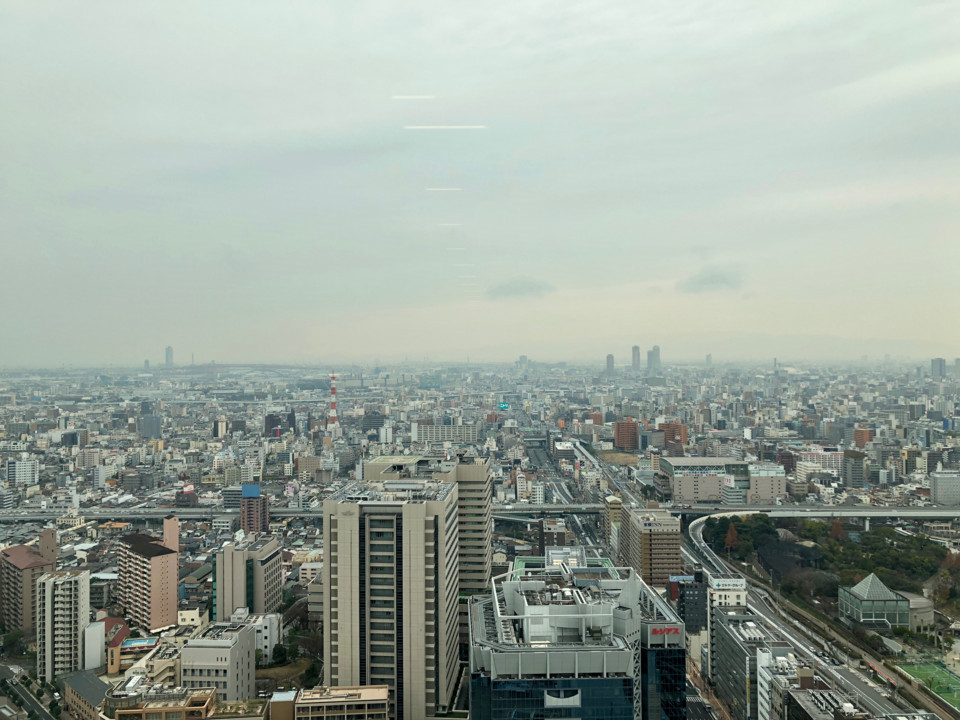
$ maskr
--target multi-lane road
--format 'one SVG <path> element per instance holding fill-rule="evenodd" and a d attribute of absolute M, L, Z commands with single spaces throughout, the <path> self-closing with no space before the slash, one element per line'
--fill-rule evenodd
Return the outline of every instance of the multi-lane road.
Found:
<path fill-rule="evenodd" d="M 823 649 L 819 649 L 815 646 L 818 642 L 824 649 L 833 646 L 829 639 L 809 639 L 810 629 L 802 625 L 783 611 L 778 602 L 769 596 L 767 592 L 747 579 L 748 585 L 748 608 L 762 618 L 781 637 L 791 643 L 799 655 L 808 659 L 822 677 L 829 679 L 840 691 L 848 693 L 855 697 L 860 705 L 875 715 L 892 714 L 902 712 L 903 708 L 898 707 L 888 697 L 887 693 L 865 678 L 858 672 L 848 667 L 835 664 Z M 696 553 L 694 558 L 687 550 L 683 551 L 713 572 L 732 572 L 702 539 L 703 519 L 699 519 L 690 524 L 689 531 Z"/>

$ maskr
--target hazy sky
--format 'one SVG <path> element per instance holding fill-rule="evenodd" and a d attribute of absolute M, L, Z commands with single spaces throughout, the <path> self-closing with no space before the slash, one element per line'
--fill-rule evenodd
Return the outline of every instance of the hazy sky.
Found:
<path fill-rule="evenodd" d="M 603 358 L 608 351 L 627 364 L 630 345 L 662 345 L 664 362 L 714 353 L 714 358 L 960 355 L 960 3 L 948 1 L 697 2 L 672 0 L 429 0 L 66 2 L 0 2 L 0 214 L 2 239 L 0 366 L 160 362 L 166 345 L 174 345 L 177 361 L 291 361 L 413 358 L 490 360 Z M 465 126 L 484 129 L 418 130 L 407 126 Z"/>

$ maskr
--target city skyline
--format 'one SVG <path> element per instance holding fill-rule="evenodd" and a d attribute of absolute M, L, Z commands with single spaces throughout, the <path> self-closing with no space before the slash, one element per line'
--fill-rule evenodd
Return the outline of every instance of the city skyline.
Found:
<path fill-rule="evenodd" d="M 582 3 L 566 8 L 539 1 L 458 8 L 427 0 L 397 8 L 362 2 L 341 7 L 304 2 L 279 9 L 255 3 L 143 4 L 122 8 L 95 3 L 51 13 L 36 3 L 9 11 L 2 32 L 3 195 L 8 266 L 33 270 L 8 274 L 1 293 L 9 312 L 4 318 L 4 366 L 157 362 L 157 338 L 209 360 L 395 359 L 411 354 L 482 360 L 603 354 L 627 357 L 631 344 L 655 339 L 671 356 L 857 358 L 864 354 L 960 355 L 960 341 L 947 336 L 938 309 L 950 295 L 958 260 L 957 143 L 950 119 L 958 103 L 957 18 L 948 4 L 848 6 L 819 1 L 799 7 L 681 7 L 657 0 L 636 4 Z M 62 322 L 67 307 L 82 307 L 87 323 Z"/>

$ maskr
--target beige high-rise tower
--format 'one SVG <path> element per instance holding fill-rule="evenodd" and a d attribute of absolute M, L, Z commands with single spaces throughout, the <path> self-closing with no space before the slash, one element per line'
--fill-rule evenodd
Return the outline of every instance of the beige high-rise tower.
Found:
<path fill-rule="evenodd" d="M 118 555 L 118 597 L 120 606 L 136 626 L 151 632 L 177 625 L 179 553 L 179 523 L 173 515 L 164 519 L 162 540 L 148 535 L 133 533 L 121 538 Z"/>
<path fill-rule="evenodd" d="M 385 483 L 378 488 L 351 486 L 323 502 L 325 560 L 322 574 L 325 593 L 323 611 L 325 636 L 324 659 L 328 686 L 387 685 L 390 689 L 390 718 L 416 720 L 449 710 L 453 701 L 458 670 L 459 524 L 458 520 L 458 483 L 405 480 Z"/>
<path fill-rule="evenodd" d="M 236 609 L 245 607 L 254 613 L 272 613 L 278 611 L 282 603 L 282 575 L 280 543 L 272 537 L 254 538 L 238 543 L 228 543 L 216 552 L 214 564 L 214 590 L 213 619 L 219 621 L 227 620 Z"/>
<path fill-rule="evenodd" d="M 681 521 L 666 511 L 655 509 L 631 508 L 622 514 L 619 538 L 619 549 L 622 562 L 638 571 L 642 579 L 649 585 L 662 588 L 668 587 L 670 575 L 679 575 L 682 568 L 681 545 Z"/>
<path fill-rule="evenodd" d="M 491 578 L 492 554 L 492 527 L 491 518 L 492 484 L 489 461 L 462 463 L 456 466 L 454 475 L 458 488 L 459 541 L 460 622 L 460 642 L 465 648 L 469 643 L 468 609 L 470 596 L 488 594 Z"/>

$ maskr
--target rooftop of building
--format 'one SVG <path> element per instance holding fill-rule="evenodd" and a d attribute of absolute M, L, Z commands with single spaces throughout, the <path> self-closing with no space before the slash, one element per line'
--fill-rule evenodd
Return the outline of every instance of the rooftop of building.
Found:
<path fill-rule="evenodd" d="M 852 712 L 853 706 L 845 697 L 831 690 L 809 690 L 795 689 L 790 691 L 790 696 L 793 701 L 802 708 L 811 720 L 834 720 L 835 710 L 842 709 L 846 703 Z"/>
<path fill-rule="evenodd" d="M 60 677 L 58 681 L 61 688 L 68 686 L 86 702 L 93 707 L 97 707 L 110 689 L 110 685 L 101 681 L 92 671 L 80 671 Z"/>
<path fill-rule="evenodd" d="M 53 564 L 44 558 L 39 549 L 33 546 L 21 545 L 15 545 L 0 550 L 0 555 L 5 560 L 18 569 L 23 570 Z"/>
<path fill-rule="evenodd" d="M 353 702 L 387 702 L 389 697 L 389 687 L 385 685 L 372 685 L 368 686 L 349 686 L 327 687 L 323 686 L 301 690 L 297 698 L 298 703 L 324 704 L 328 703 Z"/>
<path fill-rule="evenodd" d="M 444 501 L 457 486 L 455 482 L 435 481 L 427 478 L 421 479 L 410 478 L 400 481 L 388 481 L 379 486 L 362 483 L 351 483 L 328 498 L 340 502 L 364 504 L 398 504 L 414 502 Z"/>
<path fill-rule="evenodd" d="M 732 636 L 741 644 L 751 646 L 762 645 L 766 647 L 779 642 L 779 639 L 769 633 L 762 624 L 760 617 L 755 615 L 745 607 L 724 609 L 721 621 L 729 630 Z"/>
<path fill-rule="evenodd" d="M 206 627 L 195 637 L 188 642 L 188 645 L 197 641 L 234 639 L 236 635 L 247 627 L 247 623 L 235 622 L 217 622 Z"/>
<path fill-rule="evenodd" d="M 748 465 L 747 461 L 724 457 L 661 457 L 660 463 L 666 462 L 675 467 L 704 466 Z"/>
<path fill-rule="evenodd" d="M 618 648 L 626 641 L 614 634 L 613 616 L 615 612 L 638 612 L 635 618 L 651 622 L 681 622 L 675 613 L 663 599 L 643 582 L 632 568 L 617 568 L 606 558 L 592 559 L 584 566 L 572 566 L 565 563 L 547 564 L 548 558 L 522 558 L 512 571 L 494 578 L 491 596 L 471 604 L 471 636 L 479 641 L 503 647 L 553 649 L 577 647 L 597 647 Z M 571 614 L 570 607 L 583 621 L 579 630 L 568 627 L 564 619 Z"/>
<path fill-rule="evenodd" d="M 135 552 L 141 556 L 151 558 L 175 553 L 175 551 L 163 545 L 161 539 L 156 537 L 139 533 L 132 533 L 122 537 L 121 542 L 129 547 Z"/>

